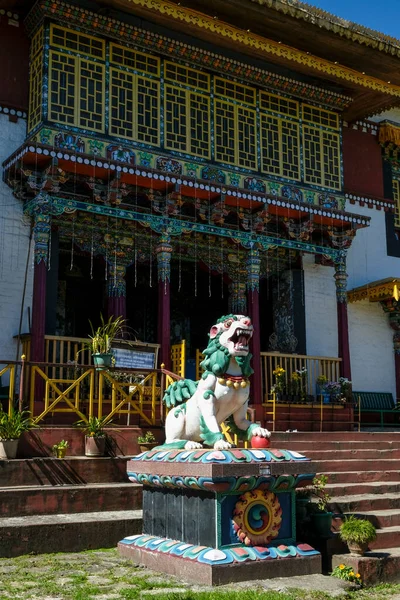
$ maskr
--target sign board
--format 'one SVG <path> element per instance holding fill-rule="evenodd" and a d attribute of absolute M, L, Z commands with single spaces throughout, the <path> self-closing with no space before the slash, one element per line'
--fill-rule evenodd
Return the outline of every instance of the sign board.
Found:
<path fill-rule="evenodd" d="M 114 355 L 116 367 L 122 369 L 135 369 L 152 370 L 156 368 L 158 359 L 159 344 L 141 342 L 137 340 L 133 341 L 127 340 L 116 340 L 112 347 L 112 351 Z"/>
<path fill-rule="evenodd" d="M 150 370 L 155 368 L 156 364 L 156 354 L 155 350 L 144 351 L 136 349 L 124 348 L 113 348 L 113 353 L 116 361 L 115 366 L 119 368 L 136 369 L 141 369 Z"/>

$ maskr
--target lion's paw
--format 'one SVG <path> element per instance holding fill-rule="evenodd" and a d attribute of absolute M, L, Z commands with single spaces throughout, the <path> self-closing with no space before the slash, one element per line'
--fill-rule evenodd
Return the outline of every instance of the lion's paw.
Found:
<path fill-rule="evenodd" d="M 193 441 L 187 441 L 185 445 L 185 450 L 191 450 L 198 449 L 202 449 L 203 447 L 201 443 Z"/>
<path fill-rule="evenodd" d="M 252 429 L 251 434 L 252 436 L 256 436 L 265 438 L 269 438 L 271 437 L 271 433 L 270 431 L 264 428 L 259 427 Z"/>
<path fill-rule="evenodd" d="M 219 441 L 215 442 L 214 447 L 215 450 L 227 450 L 231 448 L 232 447 L 230 443 L 222 439 L 223 440 L 217 440 Z"/>

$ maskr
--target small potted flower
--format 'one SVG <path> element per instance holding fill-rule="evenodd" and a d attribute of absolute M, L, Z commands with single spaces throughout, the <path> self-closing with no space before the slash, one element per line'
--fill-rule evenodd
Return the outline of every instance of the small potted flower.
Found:
<path fill-rule="evenodd" d="M 105 417 L 98 418 L 98 417 L 93 416 L 85 420 L 78 421 L 75 425 L 78 428 L 85 434 L 85 455 L 93 457 L 104 456 L 107 436 L 104 427 L 111 425 L 111 420 L 109 420 Z"/>
<path fill-rule="evenodd" d="M 340 528 L 339 535 L 342 540 L 347 543 L 350 553 L 354 555 L 363 556 L 367 550 L 369 543 L 376 539 L 376 528 L 370 521 L 363 519 L 358 519 L 353 515 L 349 515 Z"/>
<path fill-rule="evenodd" d="M 22 412 L 12 409 L 10 413 L 4 412 L 0 407 L 0 458 L 12 459 L 16 457 L 19 440 L 23 433 L 37 426 L 32 421 L 30 413 L 27 411 L 22 411 Z"/>
<path fill-rule="evenodd" d="M 328 504 L 331 499 L 330 495 L 326 492 L 325 488 L 328 481 L 328 477 L 324 475 L 314 477 L 311 488 L 311 495 L 317 499 L 316 503 L 312 503 L 313 510 L 311 516 L 311 520 L 314 526 L 315 531 L 323 538 L 331 537 L 331 530 L 333 513 L 328 510 Z"/>
<path fill-rule="evenodd" d="M 275 393 L 277 400 L 283 399 L 283 393 L 286 388 L 286 370 L 279 366 L 274 369 L 273 374 L 275 377 L 275 382 L 271 389 L 271 393 Z"/>
<path fill-rule="evenodd" d="M 155 438 L 154 434 L 150 431 L 147 431 L 144 436 L 138 436 L 137 440 L 140 447 L 141 452 L 149 451 L 158 445 L 158 443 Z"/>
<path fill-rule="evenodd" d="M 326 394 L 328 394 L 331 402 L 336 402 L 340 399 L 341 395 L 341 386 L 340 382 L 330 381 L 328 381 L 325 386 L 325 390 Z"/>
<path fill-rule="evenodd" d="M 61 459 L 65 457 L 67 449 L 69 446 L 68 442 L 65 440 L 61 440 L 61 441 L 57 443 L 52 446 L 52 449 L 57 458 Z"/>
<path fill-rule="evenodd" d="M 91 329 L 92 335 L 89 336 L 91 341 L 86 344 L 91 349 L 93 361 L 96 368 L 96 370 L 104 370 L 110 368 L 112 364 L 113 355 L 111 351 L 112 342 L 117 338 L 122 337 L 126 320 L 121 317 L 116 318 L 110 317 L 106 323 L 102 315 L 100 315 L 101 325 L 95 330 L 90 320 L 89 322 Z"/>

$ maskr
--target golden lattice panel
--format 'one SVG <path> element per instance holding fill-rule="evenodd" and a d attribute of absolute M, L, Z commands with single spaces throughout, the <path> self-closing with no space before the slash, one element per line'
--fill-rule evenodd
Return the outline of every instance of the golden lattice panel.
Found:
<path fill-rule="evenodd" d="M 78 118 L 79 126 L 88 129 L 100 131 L 104 130 L 104 110 L 105 80 L 104 65 L 83 59 L 79 59 L 79 68 L 80 76 L 79 97 Z"/>
<path fill-rule="evenodd" d="M 325 131 L 321 131 L 321 142 L 323 150 L 323 185 L 335 189 L 341 189 L 340 157 L 340 138 L 338 134 Z"/>
<path fill-rule="evenodd" d="M 235 143 L 235 135 L 236 131 L 235 124 L 235 105 L 216 99 L 214 116 L 215 122 L 215 159 L 224 163 L 235 164 L 236 160 Z"/>
<path fill-rule="evenodd" d="M 298 180 L 300 179 L 300 141 L 299 124 L 295 122 L 285 120 L 271 115 L 261 114 L 260 119 L 261 153 L 261 159 L 262 163 L 261 168 L 263 172 L 282 176 Z"/>
<path fill-rule="evenodd" d="M 339 128 L 339 117 L 336 113 L 305 104 L 302 104 L 302 115 L 303 121 L 330 128 L 337 129 Z"/>
<path fill-rule="evenodd" d="M 76 74 L 78 58 L 57 52 L 51 51 L 49 65 L 49 119 L 61 123 L 71 125 L 75 124 L 76 113 L 75 98 L 77 97 Z"/>
<path fill-rule="evenodd" d="M 59 27 L 55 25 L 51 25 L 50 36 L 50 45 L 69 50 L 81 54 L 101 59 L 105 59 L 105 42 L 104 40 L 75 31 Z"/>
<path fill-rule="evenodd" d="M 235 101 L 240 102 L 251 105 L 255 105 L 256 101 L 256 90 L 250 87 L 217 77 L 214 78 L 215 90 L 215 94 L 228 98 Z"/>
<path fill-rule="evenodd" d="M 400 228 L 400 187 L 399 180 L 395 179 L 392 181 L 393 185 L 393 198 L 395 202 L 395 227 Z"/>
<path fill-rule="evenodd" d="M 43 56 L 42 52 L 37 53 L 37 51 L 34 47 L 32 50 L 32 55 L 36 54 L 35 58 L 31 56 L 30 65 L 30 78 L 29 101 L 28 131 L 30 131 L 40 123 L 42 119 L 43 68 Z"/>
<path fill-rule="evenodd" d="M 165 85 L 164 127 L 165 133 L 165 147 L 170 149 L 183 151 L 206 158 L 210 156 L 210 115 L 209 98 L 186 89 L 169 85 Z"/>
<path fill-rule="evenodd" d="M 237 147 L 236 160 L 236 164 L 239 166 L 250 169 L 257 169 L 257 147 L 256 124 L 256 111 L 239 105 L 236 107 L 237 119 L 237 138 L 236 143 Z"/>
<path fill-rule="evenodd" d="M 272 112 L 277 113 L 281 115 L 285 115 L 297 119 L 299 116 L 299 103 L 296 101 L 287 98 L 265 93 L 266 92 L 260 92 L 259 103 L 260 101 L 260 109 L 263 110 Z"/>
<path fill-rule="evenodd" d="M 135 98 L 134 89 L 134 84 L 135 76 L 130 73 L 111 68 L 110 71 L 110 111 L 109 124 L 111 136 L 112 135 L 134 139 L 134 102 Z"/>
<path fill-rule="evenodd" d="M 160 59 L 152 55 L 148 55 L 125 47 L 114 44 L 110 44 L 110 62 L 115 64 L 121 66 L 137 71 L 158 77 L 160 72 Z"/>
<path fill-rule="evenodd" d="M 165 79 L 175 82 L 179 84 L 192 87 L 199 91 L 210 92 L 210 76 L 203 72 L 199 71 L 167 61 L 164 63 L 165 71 Z"/>

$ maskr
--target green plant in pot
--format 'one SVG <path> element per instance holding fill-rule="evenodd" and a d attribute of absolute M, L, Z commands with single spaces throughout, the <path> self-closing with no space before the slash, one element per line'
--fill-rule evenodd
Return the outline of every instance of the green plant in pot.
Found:
<path fill-rule="evenodd" d="M 24 432 L 28 431 L 37 426 L 32 421 L 31 416 L 29 411 L 18 411 L 13 408 L 9 414 L 1 410 L 0 411 L 0 458 L 7 458 L 8 459 L 16 457 L 18 444 L 20 438 Z"/>
<path fill-rule="evenodd" d="M 52 446 L 52 449 L 57 458 L 65 458 L 66 452 L 69 446 L 68 442 L 65 440 L 61 440 L 61 441 L 57 443 Z"/>
<path fill-rule="evenodd" d="M 300 488 L 295 490 L 296 504 L 296 516 L 298 521 L 300 522 L 304 521 L 307 517 L 308 511 L 308 507 L 310 503 L 311 499 L 311 489 L 306 487 Z"/>
<path fill-rule="evenodd" d="M 362 556 L 364 555 L 368 548 L 369 543 L 376 539 L 376 528 L 370 521 L 363 519 L 358 519 L 353 515 L 349 515 L 341 526 L 339 533 L 341 539 L 347 544 L 351 554 Z"/>
<path fill-rule="evenodd" d="M 313 510 L 311 514 L 311 519 L 316 532 L 320 537 L 325 538 L 330 537 L 331 533 L 332 520 L 333 514 L 327 510 L 329 502 L 332 499 L 325 489 L 328 479 L 326 475 L 321 475 L 314 478 L 311 489 L 311 494 L 318 500 L 312 504 Z"/>
<path fill-rule="evenodd" d="M 93 457 L 98 456 L 104 456 L 106 444 L 107 435 L 104 428 L 111 425 L 111 420 L 107 419 L 107 417 L 103 417 L 99 418 L 91 415 L 87 420 L 80 420 L 74 425 L 85 434 L 85 455 Z"/>
<path fill-rule="evenodd" d="M 158 443 L 156 440 L 154 435 L 151 431 L 147 431 L 144 436 L 138 436 L 137 440 L 139 444 L 141 452 L 144 452 L 150 450 L 158 445 Z"/>
<path fill-rule="evenodd" d="M 89 336 L 91 341 L 88 344 L 92 352 L 93 361 L 97 370 L 103 370 L 112 366 L 112 356 L 111 347 L 114 340 L 119 337 L 122 337 L 124 328 L 125 320 L 121 317 L 115 318 L 111 316 L 106 323 L 102 315 L 100 315 L 101 325 L 95 330 L 90 320 L 89 322 L 91 329 L 92 335 Z"/>

